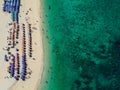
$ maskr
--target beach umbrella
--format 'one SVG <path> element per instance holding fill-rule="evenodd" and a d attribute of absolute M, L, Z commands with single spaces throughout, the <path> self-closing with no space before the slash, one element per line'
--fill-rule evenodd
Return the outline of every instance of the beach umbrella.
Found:
<path fill-rule="evenodd" d="M 24 75 L 23 77 L 22 75 L 21 78 L 24 82 L 25 78 Z"/>
<path fill-rule="evenodd" d="M 7 55 L 5 55 L 4 58 L 5 61 L 8 61 Z"/>
<path fill-rule="evenodd" d="M 18 80 L 20 79 L 16 76 L 13 77 L 17 80 Z"/>

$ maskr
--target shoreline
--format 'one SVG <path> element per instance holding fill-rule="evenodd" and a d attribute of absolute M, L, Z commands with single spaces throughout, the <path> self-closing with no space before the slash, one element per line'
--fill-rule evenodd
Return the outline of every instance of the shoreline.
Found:
<path fill-rule="evenodd" d="M 47 12 L 48 8 L 45 6 L 47 6 L 46 3 L 47 5 L 46 1 L 42 0 L 40 0 L 41 4 L 42 4 L 41 7 L 42 11 L 41 9 L 42 13 L 42 18 L 41 16 L 42 20 L 42 27 L 43 37 L 43 41 L 44 47 L 43 45 L 44 50 L 43 48 L 44 52 L 44 60 L 43 73 L 41 81 L 37 90 L 48 90 L 49 88 L 50 83 L 49 85 L 50 81 L 49 83 L 50 79 L 49 81 L 51 75 L 51 71 L 50 68 L 52 64 L 52 62 L 50 58 L 51 58 L 50 55 L 52 49 L 51 48 L 49 43 L 49 39 L 50 33 L 49 35 L 48 31 L 49 26 L 48 21 L 49 23 L 47 15 L 48 10 Z"/>

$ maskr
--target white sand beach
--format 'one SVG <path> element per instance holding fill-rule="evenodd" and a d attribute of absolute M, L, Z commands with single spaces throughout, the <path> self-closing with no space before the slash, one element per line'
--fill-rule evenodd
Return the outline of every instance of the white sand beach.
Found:
<path fill-rule="evenodd" d="M 21 51 L 22 45 L 22 24 L 25 24 L 26 28 L 26 37 L 28 37 L 28 30 L 27 32 L 28 23 L 30 23 L 32 28 L 32 45 L 33 53 L 32 58 L 31 58 L 27 56 L 27 71 L 28 73 L 26 77 L 26 80 L 24 81 L 21 80 L 17 81 L 13 78 L 11 78 L 9 77 L 9 73 L 7 72 L 8 62 L 7 64 L 4 60 L 4 56 L 6 53 L 3 49 L 7 44 L 7 40 L 6 42 L 8 32 L 6 31 L 11 27 L 7 24 L 11 22 L 12 22 L 11 15 L 8 13 L 2 11 L 2 8 L 0 9 L 0 15 L 1 19 L 0 24 L 1 27 L 0 28 L 1 31 L 0 36 L 1 37 L 0 40 L 1 44 L 0 45 L 0 59 L 1 57 L 0 64 L 0 90 L 37 90 L 38 86 L 39 86 L 43 70 L 44 61 L 43 60 L 43 49 L 42 32 L 42 21 L 40 17 L 41 13 L 40 8 L 40 1 L 38 0 L 31 0 L 29 1 L 25 0 L 21 0 L 21 4 L 19 16 L 20 34 L 19 42 L 19 46 L 16 47 L 20 49 L 20 55 L 22 55 L 22 49 Z M 0 1 L 0 6 L 2 7 L 2 4 L 4 3 L 3 0 Z M 28 41 L 26 38 L 26 42 L 28 46 Z M 28 52 L 27 50 L 27 54 L 28 56 Z"/>

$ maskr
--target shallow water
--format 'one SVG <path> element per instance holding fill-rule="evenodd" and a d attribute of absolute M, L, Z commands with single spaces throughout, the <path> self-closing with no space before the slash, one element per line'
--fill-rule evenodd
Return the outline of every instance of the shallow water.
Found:
<path fill-rule="evenodd" d="M 40 89 L 43 90 L 120 90 L 120 35 L 120 0 L 51 0 L 44 0 L 43 5 L 43 25 L 43 29 L 45 49 L 46 56 L 45 59 L 45 70 L 43 75 L 44 79 L 40 85 Z"/>

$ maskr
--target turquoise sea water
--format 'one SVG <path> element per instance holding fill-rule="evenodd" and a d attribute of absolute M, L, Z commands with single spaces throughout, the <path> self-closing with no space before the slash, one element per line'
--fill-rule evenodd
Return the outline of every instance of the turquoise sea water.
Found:
<path fill-rule="evenodd" d="M 45 64 L 43 76 L 43 79 L 40 85 L 40 90 L 120 90 L 120 0 L 44 0 L 40 2 L 42 2 L 43 16 L 42 14 L 43 22 L 43 31 L 44 39 L 45 59 Z"/>

